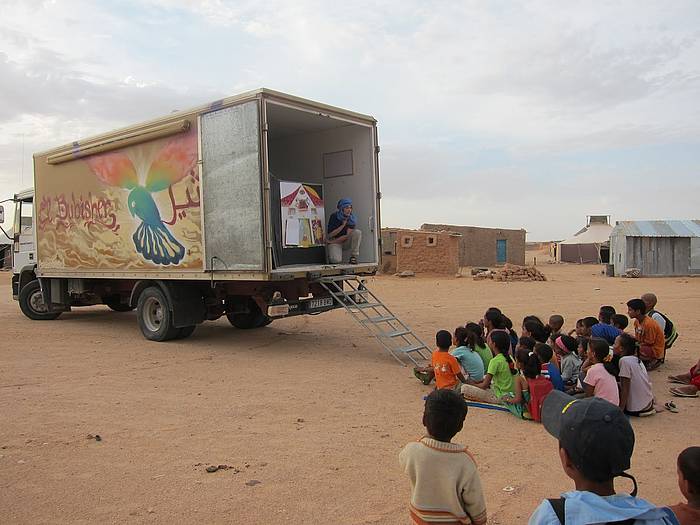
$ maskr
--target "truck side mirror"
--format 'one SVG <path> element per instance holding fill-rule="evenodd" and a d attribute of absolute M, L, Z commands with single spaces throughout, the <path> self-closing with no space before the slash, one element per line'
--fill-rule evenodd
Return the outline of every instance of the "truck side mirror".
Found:
<path fill-rule="evenodd" d="M 4 206 L 0 205 L 0 224 L 3 224 L 4 222 Z"/>

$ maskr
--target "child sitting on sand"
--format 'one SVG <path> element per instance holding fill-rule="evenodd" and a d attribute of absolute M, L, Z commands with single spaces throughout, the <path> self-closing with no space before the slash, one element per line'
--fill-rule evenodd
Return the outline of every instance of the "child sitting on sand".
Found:
<path fill-rule="evenodd" d="M 462 385 L 461 392 L 465 398 L 476 401 L 499 404 L 503 395 L 514 396 L 513 375 L 518 373 L 509 357 L 510 338 L 507 332 L 496 330 L 491 332 L 488 343 L 494 356 L 491 360 L 483 380 L 479 383 Z"/>
<path fill-rule="evenodd" d="M 541 367 L 541 375 L 545 377 L 551 381 L 554 389 L 562 391 L 564 390 L 564 383 L 558 367 L 552 360 L 553 356 L 553 351 L 549 346 L 543 343 L 537 343 L 534 348 L 534 351 L 542 364 Z"/>
<path fill-rule="evenodd" d="M 465 446 L 450 442 L 452 438 L 462 429 L 468 408 L 461 396 L 451 390 L 434 390 L 426 399 L 423 417 L 423 424 L 429 433 L 417 442 L 407 444 L 399 455 L 400 466 L 409 477 L 412 489 L 409 510 L 413 522 L 419 524 L 440 523 L 484 525 L 487 521 L 487 511 L 480 479 L 475 461 Z"/>
<path fill-rule="evenodd" d="M 584 324 L 584 319 L 578 319 L 575 324 L 575 328 L 570 330 L 567 335 L 580 337 L 585 336 L 585 332 L 586 328 Z"/>
<path fill-rule="evenodd" d="M 623 314 L 613 314 L 611 321 L 611 325 L 623 332 L 625 331 L 629 323 L 628 317 Z"/>
<path fill-rule="evenodd" d="M 611 358 L 609 346 L 604 339 L 596 338 L 590 338 L 588 345 L 588 359 L 591 365 L 586 374 L 583 384 L 586 397 L 600 397 L 617 406 L 620 402 L 618 386 L 614 376 L 607 370 L 605 364 L 609 363 Z"/>
<path fill-rule="evenodd" d="M 556 340 L 561 335 L 561 330 L 563 326 L 564 322 L 564 317 L 558 314 L 550 316 L 547 326 L 550 332 L 550 336 L 548 342 L 552 348 Z"/>
<path fill-rule="evenodd" d="M 628 415 L 642 417 L 655 415 L 653 392 L 651 384 L 646 369 L 638 357 L 636 341 L 630 334 L 622 333 L 615 339 L 614 353 L 622 356 L 619 361 L 620 399 L 619 407 Z"/>
<path fill-rule="evenodd" d="M 700 358 L 695 366 L 693 366 L 688 373 L 674 376 L 668 376 L 668 381 L 682 386 L 672 387 L 669 391 L 674 395 L 680 397 L 698 397 L 698 393 L 700 390 Z"/>
<path fill-rule="evenodd" d="M 670 507 L 678 519 L 681 525 L 697 525 L 700 521 L 700 447 L 694 446 L 682 451 L 677 460 L 678 482 L 679 488 L 682 494 L 686 499 L 688 503 L 680 503 Z"/>
<path fill-rule="evenodd" d="M 551 382 L 540 375 L 541 364 L 536 354 L 525 349 L 519 349 L 516 353 L 516 366 L 519 372 L 514 378 L 514 396 L 505 395 L 502 400 L 513 414 L 523 419 L 540 421 L 540 410 L 545 397 L 553 388 Z"/>
<path fill-rule="evenodd" d="M 452 340 L 451 334 L 445 330 L 441 330 L 436 333 L 436 344 L 437 348 L 432 354 L 431 363 L 430 367 L 414 368 L 414 375 L 425 384 L 428 385 L 434 377 L 437 389 L 454 389 L 459 390 L 462 383 L 468 383 L 462 372 L 461 366 L 457 359 L 449 353 Z"/>
<path fill-rule="evenodd" d="M 627 304 L 629 317 L 635 320 L 634 324 L 635 338 L 639 346 L 639 356 L 646 366 L 647 370 L 652 370 L 659 367 L 664 356 L 665 344 L 665 339 L 664 334 L 658 323 L 646 315 L 646 304 L 640 299 L 631 299 Z"/>
<path fill-rule="evenodd" d="M 484 370 L 488 370 L 488 365 L 493 356 L 484 339 L 482 327 L 478 324 L 473 322 L 469 322 L 464 326 L 467 332 L 466 341 L 466 345 L 477 353 L 478 353 L 481 358 L 484 365 Z"/>
<path fill-rule="evenodd" d="M 582 362 L 577 353 L 577 349 L 578 345 L 576 339 L 570 336 L 562 335 L 556 339 L 553 349 L 560 357 L 560 370 L 565 389 L 570 390 L 575 389 L 581 369 Z"/>
<path fill-rule="evenodd" d="M 485 372 L 484 364 L 480 355 L 474 349 L 469 347 L 467 338 L 468 333 L 465 327 L 460 326 L 455 329 L 453 336 L 453 343 L 456 347 L 450 352 L 459 362 L 467 380 L 466 382 L 474 383 L 482 380 Z"/>

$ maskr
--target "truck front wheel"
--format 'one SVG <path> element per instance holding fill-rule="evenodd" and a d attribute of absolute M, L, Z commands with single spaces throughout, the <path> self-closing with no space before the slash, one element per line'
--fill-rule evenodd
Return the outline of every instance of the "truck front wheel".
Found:
<path fill-rule="evenodd" d="M 62 312 L 49 312 L 42 295 L 40 284 L 38 280 L 33 280 L 21 289 L 19 296 L 19 305 L 24 315 L 33 320 L 52 320 L 58 318 Z"/>
<path fill-rule="evenodd" d="M 161 290 L 157 287 L 152 286 L 145 289 L 139 297 L 137 307 L 137 315 L 139 326 L 143 334 L 147 339 L 160 342 L 176 338 L 180 334 L 180 329 L 176 328 L 173 323 L 173 316 L 167 298 Z"/>

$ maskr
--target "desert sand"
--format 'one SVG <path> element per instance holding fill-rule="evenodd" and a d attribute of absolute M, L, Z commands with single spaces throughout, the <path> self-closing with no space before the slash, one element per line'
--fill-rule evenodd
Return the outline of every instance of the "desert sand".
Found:
<path fill-rule="evenodd" d="M 37 322 L 26 319 L 12 299 L 7 277 L 0 289 L 0 319 L 4 328 L 0 356 L 0 523 L 365 523 L 398 524 L 408 523 L 409 482 L 398 466 L 397 455 L 405 444 L 422 436 L 422 397 L 431 389 L 414 380 L 410 367 L 401 367 L 341 309 L 320 316 L 283 319 L 256 331 L 235 330 L 225 319 L 201 325 L 189 340 L 154 344 L 142 338 L 133 312 L 119 314 L 102 307 L 79 308 L 55 321 Z M 479 319 L 488 306 L 497 305 L 518 324 L 525 314 L 564 314 L 567 328 L 584 315 L 596 315 L 599 305 L 611 304 L 626 314 L 625 301 L 650 290 L 659 296 L 659 308 L 675 322 L 681 334 L 665 365 L 651 373 L 655 394 L 662 403 L 670 399 L 665 376 L 686 371 L 700 355 L 697 325 L 700 318 L 700 278 L 616 279 L 601 276 L 601 266 L 539 265 L 549 281 L 508 283 L 428 276 L 405 279 L 386 276 L 369 278 L 369 286 L 431 346 L 436 330 Z M 455 441 L 466 444 L 477 459 L 492 524 L 523 524 L 542 498 L 555 496 L 573 487 L 560 468 L 556 443 L 539 424 L 518 420 L 506 413 L 473 408 Z M 675 461 L 680 450 L 697 442 L 700 399 L 675 399 L 680 411 L 632 421 L 637 440 L 630 472 L 638 478 L 640 495 L 660 505 L 679 502 Z M 631 490 L 629 482 L 621 480 L 617 490 Z M 208 474 L 210 465 L 231 467 Z"/>

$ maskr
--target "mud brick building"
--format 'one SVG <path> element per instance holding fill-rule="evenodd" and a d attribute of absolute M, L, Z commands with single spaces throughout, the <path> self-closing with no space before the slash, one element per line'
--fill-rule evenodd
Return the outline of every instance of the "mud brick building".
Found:
<path fill-rule="evenodd" d="M 459 271 L 459 253 L 460 235 L 453 232 L 433 232 L 417 230 L 397 229 L 388 228 L 382 230 L 382 261 L 381 268 L 383 273 L 394 273 L 409 270 L 419 273 L 446 274 L 453 275 Z"/>
<path fill-rule="evenodd" d="M 525 265 L 525 252 L 526 232 L 523 228 L 519 230 L 436 224 L 423 224 L 420 230 L 435 232 L 447 231 L 460 234 L 459 266 L 491 266 L 509 263 L 520 265 Z"/>

